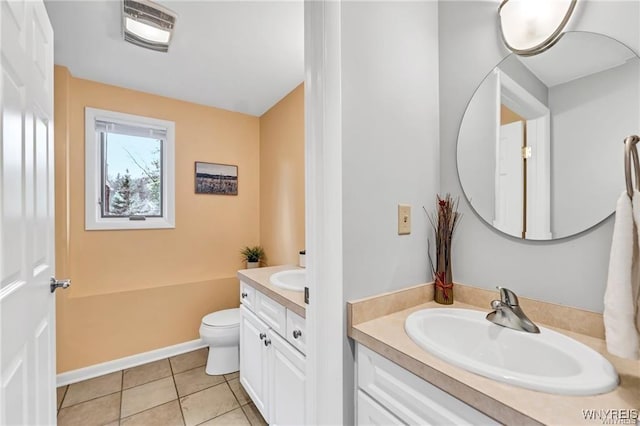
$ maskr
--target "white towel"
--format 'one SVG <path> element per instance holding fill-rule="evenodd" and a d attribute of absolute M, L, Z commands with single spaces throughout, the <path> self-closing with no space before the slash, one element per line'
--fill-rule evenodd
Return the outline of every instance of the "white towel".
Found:
<path fill-rule="evenodd" d="M 624 191 L 617 203 L 615 220 L 609 266 L 607 286 L 604 297 L 604 311 L 603 315 L 607 349 L 612 354 L 623 358 L 638 359 L 640 351 L 639 343 L 640 339 L 638 331 L 637 318 L 639 277 L 637 273 L 638 269 L 638 236 L 634 220 L 634 214 L 631 201 Z M 640 222 L 640 196 L 636 193 L 634 198 L 636 207 L 636 221 Z"/>
<path fill-rule="evenodd" d="M 634 260 L 632 272 L 632 298 L 635 302 L 635 317 L 636 323 L 635 323 L 638 334 L 640 337 L 640 192 L 635 189 L 632 205 L 633 216 L 637 233 L 634 234 L 635 244 Z M 638 355 L 640 358 L 640 349 Z"/>

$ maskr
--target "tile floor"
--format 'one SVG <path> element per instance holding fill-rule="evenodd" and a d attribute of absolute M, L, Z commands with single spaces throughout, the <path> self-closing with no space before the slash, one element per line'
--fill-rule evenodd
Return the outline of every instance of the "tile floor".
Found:
<path fill-rule="evenodd" d="M 58 426 L 90 426 L 94 425 L 121 426 L 165 426 L 262 425 L 266 423 L 239 383 L 238 372 L 222 376 L 207 376 L 204 370 L 207 357 L 207 348 L 142 365 L 66 386 L 57 389 L 58 411 Z"/>

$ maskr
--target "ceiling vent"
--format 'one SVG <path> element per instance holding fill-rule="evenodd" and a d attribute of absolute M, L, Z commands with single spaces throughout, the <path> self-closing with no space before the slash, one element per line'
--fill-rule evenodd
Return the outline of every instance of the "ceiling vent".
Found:
<path fill-rule="evenodd" d="M 123 26 L 124 40 L 141 47 L 161 52 L 167 52 L 172 36 L 177 16 L 174 12 L 166 8 L 148 0 L 123 0 Z"/>

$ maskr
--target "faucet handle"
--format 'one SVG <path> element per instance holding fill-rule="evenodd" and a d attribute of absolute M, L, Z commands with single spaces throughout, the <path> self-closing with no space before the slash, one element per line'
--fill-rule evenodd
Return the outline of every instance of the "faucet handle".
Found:
<path fill-rule="evenodd" d="M 501 308 L 505 306 L 505 304 L 501 301 L 497 300 L 493 300 L 491 303 L 491 308 L 496 311 Z"/>
<path fill-rule="evenodd" d="M 497 286 L 496 288 L 500 291 L 501 300 L 503 303 L 513 307 L 514 306 L 519 306 L 519 303 L 517 295 L 512 291 L 508 289 L 503 287 Z"/>

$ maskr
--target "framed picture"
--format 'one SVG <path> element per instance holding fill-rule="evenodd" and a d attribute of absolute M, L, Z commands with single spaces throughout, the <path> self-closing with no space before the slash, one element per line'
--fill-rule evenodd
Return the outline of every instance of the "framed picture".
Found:
<path fill-rule="evenodd" d="M 234 165 L 230 165 L 201 162 L 195 162 L 195 194 L 238 195 L 238 167 Z"/>

